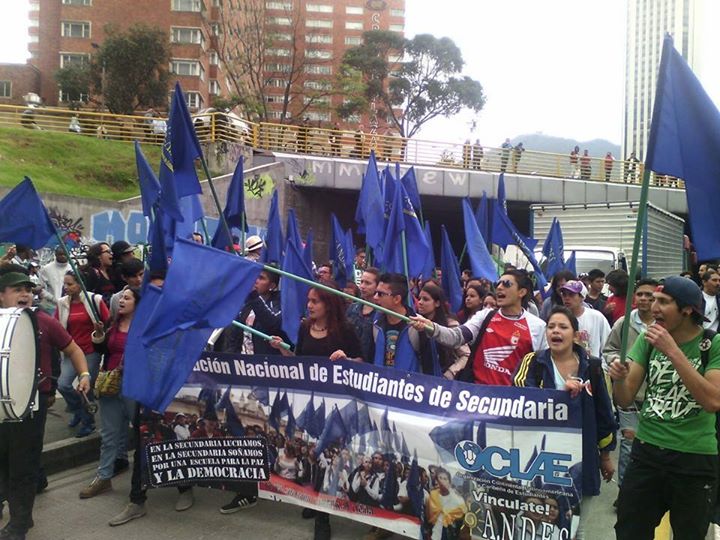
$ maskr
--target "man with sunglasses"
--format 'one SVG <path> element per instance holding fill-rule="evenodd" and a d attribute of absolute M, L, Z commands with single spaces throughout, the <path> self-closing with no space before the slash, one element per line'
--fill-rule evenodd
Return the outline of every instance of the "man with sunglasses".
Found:
<path fill-rule="evenodd" d="M 41 310 L 35 310 L 37 320 L 41 379 L 38 385 L 38 410 L 34 411 L 21 422 L 0 423 L 0 500 L 7 499 L 10 511 L 10 521 L 0 532 L 0 540 L 24 540 L 27 531 L 32 525 L 32 512 L 39 474 L 47 409 L 54 396 L 54 387 L 51 382 L 52 370 L 52 348 L 59 349 L 70 359 L 79 376 L 77 390 L 86 393 L 90 388 L 90 377 L 85 357 L 81 349 L 58 321 Z M 11 263 L 0 270 L 0 308 L 30 308 L 32 304 L 32 290 L 34 285 L 23 267 Z"/>
<path fill-rule="evenodd" d="M 527 273 L 521 270 L 512 269 L 504 272 L 495 285 L 498 309 L 482 309 L 461 326 L 452 328 L 442 327 L 420 316 L 413 316 L 413 327 L 419 331 L 426 331 L 441 344 L 450 347 L 457 347 L 465 343 L 473 344 L 470 361 L 456 379 L 479 384 L 510 386 L 513 374 L 518 364 L 526 354 L 546 347 L 545 334 L 545 322 L 527 311 L 523 307 L 533 290 L 533 285 Z M 425 328 L 432 326 L 432 332 Z"/>

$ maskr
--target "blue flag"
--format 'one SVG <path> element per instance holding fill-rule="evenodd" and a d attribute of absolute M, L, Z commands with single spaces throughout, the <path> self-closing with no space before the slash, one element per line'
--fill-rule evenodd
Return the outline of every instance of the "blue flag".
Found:
<path fill-rule="evenodd" d="M 507 205 L 505 187 L 504 176 L 504 172 L 499 175 L 498 182 L 497 196 L 496 199 L 499 206 L 502 210 L 504 212 L 507 214 Z"/>
<path fill-rule="evenodd" d="M 410 452 L 405 438 L 403 434 L 405 433 L 401 434 L 401 441 L 400 452 L 403 457 L 405 457 L 409 458 L 410 456 Z"/>
<path fill-rule="evenodd" d="M 264 262 L 271 262 L 280 264 L 284 258 L 282 252 L 284 245 L 279 209 L 278 194 L 276 189 L 272 196 L 267 223 L 267 230 L 265 238 L 265 248 L 263 251 L 261 259 Z"/>
<path fill-rule="evenodd" d="M 267 387 L 252 387 L 250 395 L 260 403 L 266 406 L 270 406 L 269 396 L 269 392 Z"/>
<path fill-rule="evenodd" d="M 419 276 L 422 272 L 430 249 L 423 229 L 403 185 L 393 180 L 388 180 L 387 186 L 394 186 L 390 189 L 394 194 L 390 215 L 387 226 L 383 253 L 385 270 L 391 272 L 405 274 L 403 248 L 406 252 L 409 276 Z M 405 246 L 402 245 L 402 238 L 404 232 Z"/>
<path fill-rule="evenodd" d="M 424 224 L 424 233 L 426 241 L 428 245 L 427 255 L 422 272 L 422 277 L 425 279 L 429 279 L 433 277 L 436 264 L 430 227 L 430 223 L 427 219 Z"/>
<path fill-rule="evenodd" d="M 206 345 L 213 330 L 210 328 L 181 330 L 158 340 L 147 346 L 143 343 L 142 334 L 145 324 L 158 305 L 162 290 L 149 284 L 144 291 L 142 300 L 138 305 L 128 334 L 125 351 L 123 378 L 123 395 L 136 400 L 154 410 L 163 411 L 171 403 L 179 389 L 183 386 Z"/>
<path fill-rule="evenodd" d="M 147 240 L 151 247 L 150 256 L 148 261 L 149 271 L 156 271 L 167 270 L 168 266 L 168 253 L 166 247 L 165 240 L 166 236 L 163 227 L 165 220 L 163 212 L 157 205 L 155 208 L 155 220 L 151 221 L 148 232 L 148 236 Z"/>
<path fill-rule="evenodd" d="M 572 251 L 571 255 L 570 256 L 565 263 L 564 269 L 568 270 L 573 273 L 573 275 L 577 275 L 576 264 L 576 251 Z"/>
<path fill-rule="evenodd" d="M 492 230 L 492 243 L 504 249 L 509 245 L 515 245 L 517 237 L 521 239 L 524 245 L 526 245 L 531 251 L 534 250 L 537 244 L 537 240 L 525 236 L 519 233 L 510 220 L 506 211 L 502 209 L 500 201 L 496 200 L 493 205 Z M 513 232 L 507 228 L 506 223 L 511 223 Z"/>
<path fill-rule="evenodd" d="M 334 406 L 326 422 L 323 430 L 318 439 L 317 444 L 315 449 L 316 455 L 320 455 L 322 451 L 334 442 L 347 440 L 347 430 L 343 422 L 340 412 L 336 406 Z"/>
<path fill-rule="evenodd" d="M 288 211 L 286 229 L 286 233 L 287 241 L 291 241 L 295 244 L 299 251 L 302 251 L 303 247 L 302 237 L 301 237 L 294 209 L 290 208 Z"/>
<path fill-rule="evenodd" d="M 466 197 L 462 202 L 464 227 L 465 234 L 467 245 L 467 251 L 470 261 L 473 275 L 485 278 L 493 282 L 498 278 L 497 273 L 496 266 L 489 252 L 485 241 L 480 232 L 469 201 Z"/>
<path fill-rule="evenodd" d="M 358 232 L 364 231 L 367 244 L 371 247 L 374 253 L 376 265 L 381 265 L 382 246 L 385 237 L 384 212 L 384 202 L 380 186 L 377 165 L 374 152 L 371 152 L 366 171 L 363 177 L 355 218 L 356 223 L 358 223 Z"/>
<path fill-rule="evenodd" d="M 368 438 L 367 444 L 370 448 L 375 449 L 380 449 L 382 445 L 381 440 L 377 426 L 373 421 L 372 429 Z"/>
<path fill-rule="evenodd" d="M 496 210 L 494 213 L 496 220 L 494 224 L 501 230 L 503 235 L 512 239 L 511 243 L 517 246 L 529 261 L 533 268 L 539 290 L 543 290 L 547 284 L 547 280 L 543 272 L 534 255 L 533 248 L 526 244 L 525 239 L 517 230 L 506 213 L 497 208 L 498 204 L 496 200 Z"/>
<path fill-rule="evenodd" d="M 401 182 L 408 196 L 413 207 L 418 214 L 422 214 L 421 200 L 418 188 L 414 167 L 411 166 L 409 170 L 402 176 Z"/>
<path fill-rule="evenodd" d="M 393 455 L 389 461 L 389 466 L 386 472 L 384 480 L 382 494 L 380 502 L 380 507 L 389 510 L 393 509 L 394 505 L 398 503 L 398 499 L 397 496 L 399 487 L 397 475 L 397 470 L 394 456 Z"/>
<path fill-rule="evenodd" d="M 285 429 L 285 433 L 286 439 L 291 440 L 295 437 L 295 433 L 297 429 L 296 421 L 291 407 L 288 410 L 288 418 Z"/>
<path fill-rule="evenodd" d="M 0 202 L 0 242 L 5 242 L 25 245 L 33 249 L 38 249 L 45 246 L 55 235 L 55 228 L 43 203 L 29 178 L 25 177 L 23 181 L 10 191 Z"/>
<path fill-rule="evenodd" d="M 134 141 L 135 148 L 136 164 L 143 211 L 143 215 L 153 220 L 154 218 L 152 211 L 153 206 L 157 204 L 160 198 L 160 184 L 154 172 L 148 163 L 140 147 L 138 141 Z"/>
<path fill-rule="evenodd" d="M 223 214 L 228 225 L 232 232 L 232 228 L 242 229 L 243 225 L 243 216 L 245 215 L 244 192 L 244 181 L 243 177 L 244 169 L 244 158 L 241 156 L 234 171 L 227 193 L 226 203 Z M 228 237 L 224 227 L 221 222 L 219 222 L 211 243 L 212 246 L 219 249 L 225 249 L 233 244 L 232 239 Z M 247 223 L 245 223 L 245 231 L 247 231 Z"/>
<path fill-rule="evenodd" d="M 686 62 L 673 46 L 672 39 L 669 35 L 664 39 L 651 126 L 647 147 L 646 167 L 656 173 L 674 176 L 684 180 L 692 239 L 700 261 L 720 258 L 720 237 L 717 233 L 716 219 L 717 209 L 720 202 L 720 113 Z"/>
<path fill-rule="evenodd" d="M 385 451 L 392 451 L 393 439 L 392 432 L 390 427 L 388 414 L 389 414 L 388 406 L 386 408 L 382 416 L 381 415 L 380 423 L 377 427 L 380 435 L 380 440 L 383 447 Z"/>
<path fill-rule="evenodd" d="M 552 224 L 543 246 L 542 251 L 547 260 L 545 275 L 551 277 L 565 268 L 563 239 L 559 221 L 557 218 L 553 218 Z"/>
<path fill-rule="evenodd" d="M 333 278 L 340 288 L 344 288 L 349 280 L 352 281 L 353 277 L 353 255 L 347 251 L 347 237 L 334 213 L 331 213 L 331 238 L 328 257 L 332 264 L 333 274 Z"/>
<path fill-rule="evenodd" d="M 292 342 L 297 343 L 298 336 L 301 320 L 306 313 L 307 297 L 310 286 L 292 278 L 282 277 L 281 282 L 282 293 L 280 298 L 281 304 L 282 328 Z M 283 271 L 299 276 L 311 281 L 314 279 L 311 269 L 307 267 L 303 258 L 294 242 L 288 241 L 282 267 Z"/>
<path fill-rule="evenodd" d="M 349 442 L 355 434 L 359 433 L 358 426 L 358 409 L 356 399 L 351 399 L 340 411 L 342 419 L 347 431 L 347 442 Z"/>
<path fill-rule="evenodd" d="M 218 403 L 217 408 L 223 410 L 225 414 L 225 421 L 229 434 L 235 437 L 245 437 L 245 430 L 243 425 L 235 410 L 234 406 L 230 399 L 230 393 L 231 389 L 229 386 Z"/>
<path fill-rule="evenodd" d="M 462 307 L 463 295 L 463 289 L 461 281 L 461 273 L 458 262 L 448 236 L 445 226 L 441 225 L 442 242 L 441 247 L 441 267 L 442 277 L 441 281 L 442 287 L 449 302 L 452 312 L 455 313 Z"/>
<path fill-rule="evenodd" d="M 373 428 L 367 404 L 358 411 L 357 432 L 362 435 L 366 434 L 371 432 Z"/>
<path fill-rule="evenodd" d="M 301 430 L 306 431 L 307 425 L 311 422 L 313 418 L 315 413 L 314 400 L 314 393 L 312 393 L 305 407 L 297 418 L 296 423 L 297 427 Z"/>
<path fill-rule="evenodd" d="M 282 404 L 280 390 L 278 390 L 275 395 L 268 418 L 268 424 L 275 429 L 276 433 L 280 431 L 280 422 L 283 411 L 282 408 Z"/>
<path fill-rule="evenodd" d="M 420 519 L 420 523 L 424 523 L 425 499 L 425 491 L 423 487 L 417 457 L 417 451 L 415 450 L 407 481 L 407 492 L 413 514 Z"/>
<path fill-rule="evenodd" d="M 319 438 L 323 431 L 325 427 L 325 414 L 326 408 L 325 399 L 323 398 L 321 405 L 317 408 L 311 422 L 308 422 L 305 428 L 305 430 L 311 437 L 315 438 Z"/>
<path fill-rule="evenodd" d="M 429 436 L 435 445 L 437 451 L 444 462 L 455 461 L 454 453 L 455 447 L 460 441 L 467 440 L 473 441 L 473 436 L 474 420 L 465 420 L 463 421 L 451 421 L 439 426 L 437 426 L 430 431 Z"/>
<path fill-rule="evenodd" d="M 162 297 L 151 316 L 145 321 L 142 336 L 146 344 L 176 331 L 192 328 L 222 328 L 230 324 L 243 304 L 262 268 L 259 264 L 223 251 L 187 240 L 177 239 L 172 261 L 164 284 Z"/>

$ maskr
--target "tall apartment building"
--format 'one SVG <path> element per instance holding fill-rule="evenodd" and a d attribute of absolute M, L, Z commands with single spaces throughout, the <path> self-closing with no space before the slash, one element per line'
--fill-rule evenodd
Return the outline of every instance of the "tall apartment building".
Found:
<path fill-rule="evenodd" d="M 625 75 L 624 131 L 623 135 L 622 156 L 627 157 L 634 151 L 639 159 L 644 160 L 651 121 L 658 71 L 664 36 L 669 32 L 673 37 L 675 47 L 693 68 L 697 40 L 695 30 L 697 17 L 696 0 L 627 0 L 627 31 Z"/>
<path fill-rule="evenodd" d="M 382 30 L 404 33 L 405 15 L 405 0 L 320 0 L 300 1 L 281 0 L 265 2 L 266 23 L 273 37 L 272 47 L 266 51 L 265 74 L 271 84 L 266 96 L 270 118 L 279 121 L 283 120 L 283 114 L 291 116 L 297 121 L 307 118 L 312 123 L 329 124 L 337 122 L 344 128 L 356 128 L 362 124 L 367 131 L 378 131 L 383 134 L 388 125 L 385 118 L 379 118 L 372 113 L 363 117 L 352 117 L 345 121 L 335 115 L 334 108 L 342 103 L 342 96 L 322 96 L 323 90 L 329 88 L 337 75 L 346 49 L 361 44 L 363 31 Z M 297 70 L 297 81 L 293 82 L 292 101 L 288 107 L 284 107 L 285 82 L 290 70 Z"/>
<path fill-rule="evenodd" d="M 160 28 L 168 33 L 171 44 L 171 62 L 169 67 L 174 81 L 179 80 L 187 96 L 188 104 L 192 110 L 210 106 L 212 97 L 228 92 L 214 48 L 213 24 L 222 0 L 30 0 L 30 63 L 36 66 L 41 74 L 40 95 L 48 105 L 61 104 L 66 100 L 55 83 L 54 75 L 57 70 L 69 64 L 83 64 L 89 62 L 92 54 L 105 38 L 107 24 L 123 29 L 137 23 Z"/>
<path fill-rule="evenodd" d="M 222 51 L 232 51 L 243 45 L 239 30 L 252 2 L 261 7 L 267 35 L 271 37 L 271 45 L 264 48 L 262 74 L 268 87 L 264 97 L 271 120 L 300 122 L 303 118 L 325 125 L 339 121 L 342 127 L 356 127 L 363 123 L 368 130 L 377 128 L 382 134 L 386 121 L 371 114 L 364 118 L 352 118 L 345 122 L 335 116 L 333 108 L 341 103 L 342 98 L 322 94 L 336 76 L 346 48 L 360 44 L 363 31 L 380 29 L 403 33 L 405 20 L 405 0 L 98 0 L 30 0 L 30 63 L 37 67 L 41 75 L 40 94 L 48 105 L 62 104 L 65 99 L 55 83 L 54 74 L 60 68 L 71 63 L 87 63 L 98 45 L 104 41 L 106 24 L 112 24 L 122 29 L 136 23 L 159 27 L 169 34 L 172 53 L 171 72 L 186 92 L 190 109 L 209 107 L 214 96 L 227 96 L 238 88 L 224 65 Z M 293 77 L 291 102 L 283 110 L 284 80 L 291 69 L 288 59 L 291 55 L 302 68 Z"/>

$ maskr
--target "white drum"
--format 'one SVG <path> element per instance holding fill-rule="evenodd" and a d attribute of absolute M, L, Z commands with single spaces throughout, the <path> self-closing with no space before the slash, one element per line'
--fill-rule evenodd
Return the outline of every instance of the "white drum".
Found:
<path fill-rule="evenodd" d="M 22 421 L 31 411 L 35 403 L 37 389 L 39 378 L 39 350 L 37 342 L 37 326 L 34 314 L 31 310 L 23 308 L 0 309 L 0 422 Z"/>

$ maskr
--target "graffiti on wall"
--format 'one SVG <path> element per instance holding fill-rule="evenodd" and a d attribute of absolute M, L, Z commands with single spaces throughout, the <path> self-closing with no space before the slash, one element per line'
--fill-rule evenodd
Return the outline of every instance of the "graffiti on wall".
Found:
<path fill-rule="evenodd" d="M 272 194 L 275 186 L 273 179 L 269 174 L 265 173 L 261 174 L 257 174 L 244 178 L 244 188 L 246 197 L 253 199 L 259 199 Z"/>
<path fill-rule="evenodd" d="M 53 206 L 49 206 L 48 211 L 50 218 L 66 245 L 70 248 L 74 248 L 80 246 L 83 242 L 83 234 L 84 230 L 83 217 L 75 218 L 68 215 L 68 213 Z"/>

